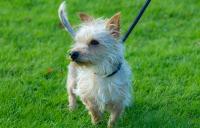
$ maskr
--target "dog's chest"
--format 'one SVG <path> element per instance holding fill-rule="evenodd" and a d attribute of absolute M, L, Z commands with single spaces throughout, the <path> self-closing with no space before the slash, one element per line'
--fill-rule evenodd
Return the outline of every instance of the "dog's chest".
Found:
<path fill-rule="evenodd" d="M 120 92 L 118 91 L 120 90 L 118 87 L 117 83 L 114 78 L 103 78 L 98 76 L 91 72 L 82 72 L 80 71 L 78 75 L 77 83 L 77 87 L 75 91 L 75 93 L 81 97 L 82 98 L 87 98 L 96 99 L 94 100 L 98 102 L 98 104 L 105 104 L 109 102 L 111 102 L 117 100 L 118 97 Z"/>

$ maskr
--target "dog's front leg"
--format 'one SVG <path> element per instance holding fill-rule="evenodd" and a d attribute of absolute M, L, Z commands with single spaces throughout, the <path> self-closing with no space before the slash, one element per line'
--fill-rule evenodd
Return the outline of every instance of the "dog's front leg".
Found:
<path fill-rule="evenodd" d="M 108 123 L 108 128 L 113 128 L 117 120 L 121 114 L 123 110 L 123 106 L 120 104 L 116 104 L 112 105 L 111 109 L 111 113 Z"/>
<path fill-rule="evenodd" d="M 76 97 L 73 91 L 75 89 L 77 82 L 76 84 L 77 80 L 76 81 L 77 77 L 77 72 L 76 67 L 73 62 L 71 62 L 68 67 L 68 71 L 67 86 L 66 84 L 67 88 L 68 96 L 69 106 L 68 104 L 69 110 L 74 110 L 76 106 Z"/>
<path fill-rule="evenodd" d="M 92 123 L 95 125 L 100 122 L 102 117 L 102 113 L 100 111 L 98 107 L 95 103 L 96 102 L 93 102 L 90 100 L 86 98 L 82 100 L 84 101 L 83 102 L 86 106 L 89 111 L 90 116 L 91 114 Z"/>

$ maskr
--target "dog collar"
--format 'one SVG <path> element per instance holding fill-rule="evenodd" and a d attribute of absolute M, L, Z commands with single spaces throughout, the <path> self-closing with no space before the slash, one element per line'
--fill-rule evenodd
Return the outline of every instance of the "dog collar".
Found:
<path fill-rule="evenodd" d="M 117 73 L 121 68 L 122 63 L 119 63 L 116 70 L 114 71 L 110 74 L 105 77 L 110 77 Z"/>

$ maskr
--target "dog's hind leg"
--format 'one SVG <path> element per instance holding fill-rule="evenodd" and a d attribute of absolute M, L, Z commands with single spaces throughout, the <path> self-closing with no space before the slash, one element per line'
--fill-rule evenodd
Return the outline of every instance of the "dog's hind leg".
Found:
<path fill-rule="evenodd" d="M 69 106 L 68 104 L 69 110 L 74 110 L 76 106 L 76 97 L 73 91 L 76 87 L 77 82 L 76 80 L 77 76 L 77 72 L 76 67 L 73 63 L 70 63 L 68 67 L 68 71 L 67 86 L 66 84 L 67 88 L 68 96 Z"/>

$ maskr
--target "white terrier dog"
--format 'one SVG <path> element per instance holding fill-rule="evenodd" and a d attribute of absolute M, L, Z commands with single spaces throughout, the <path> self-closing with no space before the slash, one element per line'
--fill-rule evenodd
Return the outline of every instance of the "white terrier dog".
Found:
<path fill-rule="evenodd" d="M 120 39 L 120 13 L 115 14 L 114 16 L 109 19 L 96 19 L 84 13 L 80 13 L 80 18 L 82 22 L 79 28 L 74 37 L 75 42 L 72 46 L 70 53 L 70 57 L 71 61 L 68 67 L 68 74 L 67 85 L 69 105 L 70 110 L 74 109 L 76 105 L 76 95 L 80 97 L 81 100 L 88 110 L 91 116 L 92 122 L 94 124 L 98 123 L 101 119 L 102 113 L 105 110 L 111 113 L 108 123 L 108 127 L 113 127 L 116 121 L 126 106 L 130 105 L 132 95 L 131 92 L 131 71 L 123 55 L 124 47 Z"/>

